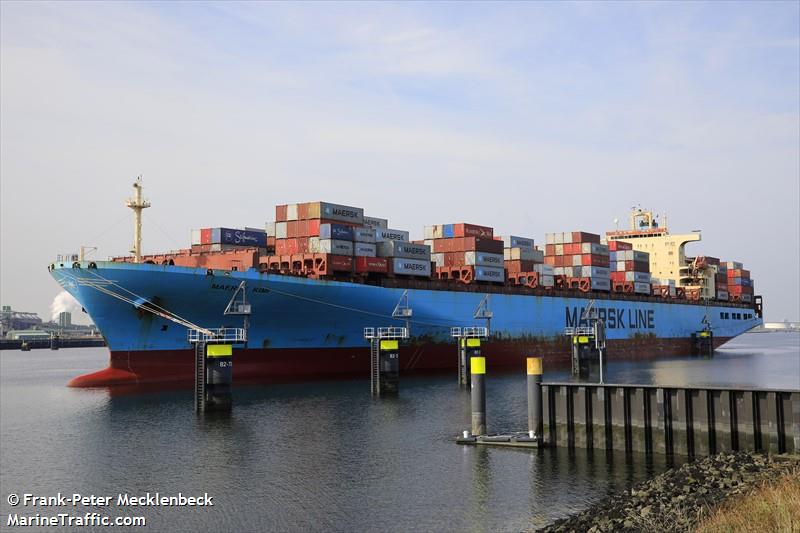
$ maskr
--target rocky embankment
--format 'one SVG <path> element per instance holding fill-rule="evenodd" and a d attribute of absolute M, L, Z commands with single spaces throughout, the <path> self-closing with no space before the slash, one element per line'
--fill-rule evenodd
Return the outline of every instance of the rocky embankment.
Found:
<path fill-rule="evenodd" d="M 588 509 L 572 517 L 558 521 L 539 531 L 550 532 L 667 531 L 690 531 L 707 516 L 709 512 L 728 498 L 747 492 L 765 481 L 773 479 L 800 466 L 799 457 L 769 456 L 746 453 L 728 453 L 698 459 L 634 486 L 631 490 L 611 496 Z"/>

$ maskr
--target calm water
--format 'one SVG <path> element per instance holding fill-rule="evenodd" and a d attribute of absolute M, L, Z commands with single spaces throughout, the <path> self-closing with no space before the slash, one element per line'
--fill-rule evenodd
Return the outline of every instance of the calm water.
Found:
<path fill-rule="evenodd" d="M 74 375 L 106 366 L 107 350 L 94 348 L 56 351 L 0 352 L 0 529 L 5 530 L 9 512 L 53 514 L 99 511 L 108 516 L 146 515 L 148 526 L 137 531 L 527 531 L 584 508 L 606 495 L 666 468 L 663 458 L 597 454 L 478 448 L 456 446 L 453 437 L 469 426 L 469 394 L 456 388 L 454 376 L 404 378 L 398 398 L 372 400 L 367 380 L 235 388 L 234 411 L 228 416 L 199 418 L 193 413 L 191 390 L 114 396 L 105 391 L 67 389 L 64 385 Z M 708 360 L 680 358 L 643 363 L 610 363 L 606 381 L 624 383 L 743 385 L 800 389 L 800 335 L 796 334 L 745 334 Z M 58 492 L 103 495 L 159 493 L 211 493 L 215 504 L 212 508 L 145 507 L 141 508 L 11 508 L 6 500 L 9 493 L 52 495 Z M 487 420 L 491 431 L 526 429 L 525 375 L 489 375 Z M 547 372 L 546 380 L 566 379 L 566 372 Z"/>

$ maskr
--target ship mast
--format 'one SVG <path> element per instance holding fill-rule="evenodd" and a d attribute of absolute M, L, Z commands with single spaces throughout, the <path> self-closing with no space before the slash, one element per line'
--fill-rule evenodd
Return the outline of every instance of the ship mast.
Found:
<path fill-rule="evenodd" d="M 142 210 L 151 206 L 149 202 L 142 197 L 142 189 L 141 176 L 139 176 L 133 185 L 135 193 L 133 198 L 129 198 L 126 202 L 126 206 L 130 208 L 134 211 L 135 218 L 134 239 L 133 249 L 131 251 L 134 255 L 134 262 L 138 263 L 141 262 L 141 222 Z"/>

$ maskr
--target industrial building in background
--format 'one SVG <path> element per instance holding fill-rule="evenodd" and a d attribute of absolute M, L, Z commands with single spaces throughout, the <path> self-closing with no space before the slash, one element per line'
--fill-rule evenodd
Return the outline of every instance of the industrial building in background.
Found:
<path fill-rule="evenodd" d="M 56 321 L 44 322 L 37 313 L 13 310 L 10 306 L 3 305 L 0 314 L 0 338 L 15 340 L 25 340 L 48 339 L 55 335 L 64 338 L 100 337 L 96 325 L 84 325 L 72 324 L 71 313 L 66 311 L 59 313 Z"/>

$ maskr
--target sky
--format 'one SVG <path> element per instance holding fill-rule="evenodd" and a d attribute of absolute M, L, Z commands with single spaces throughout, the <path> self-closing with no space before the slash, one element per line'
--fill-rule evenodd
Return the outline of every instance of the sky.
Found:
<path fill-rule="evenodd" d="M 358 206 L 421 239 L 424 225 L 466 221 L 495 227 L 496 233 L 530 236 L 543 244 L 545 232 L 581 230 L 601 233 L 626 224 L 632 205 L 667 214 L 672 233 L 702 229 L 703 241 L 687 245 L 687 253 L 743 262 L 752 273 L 757 294 L 764 295 L 765 320 L 800 320 L 800 2 L 689 2 L 372 3 L 4 2 L 0 2 L 0 299 L 4 305 L 50 317 L 50 306 L 60 289 L 45 268 L 58 254 L 76 252 L 81 245 L 96 246 L 99 259 L 128 252 L 133 238 L 132 213 L 123 205 L 138 174 L 153 205 L 144 212 L 144 253 L 188 247 L 191 228 L 260 226 L 273 219 L 275 204 L 322 200 Z"/>

